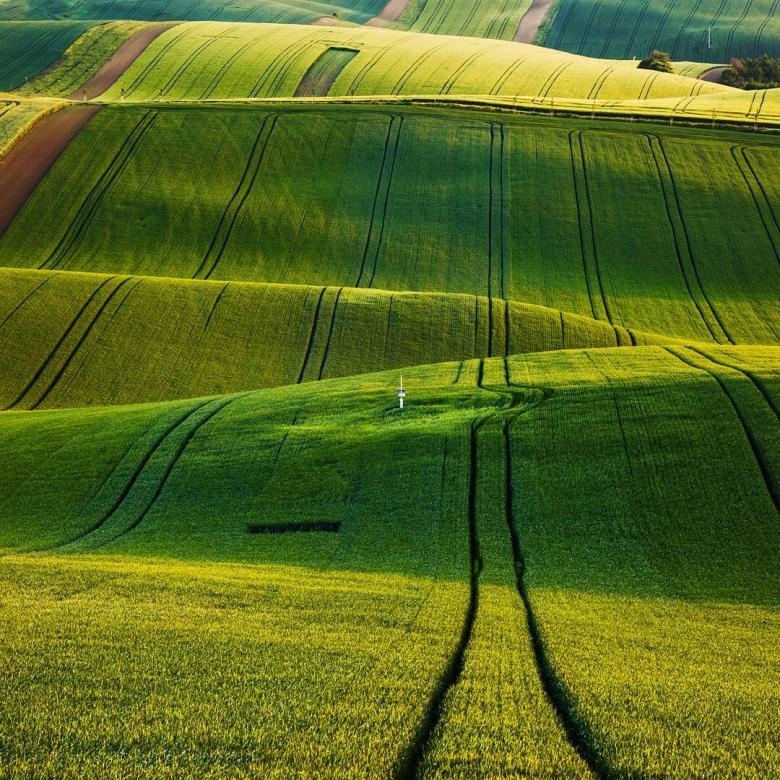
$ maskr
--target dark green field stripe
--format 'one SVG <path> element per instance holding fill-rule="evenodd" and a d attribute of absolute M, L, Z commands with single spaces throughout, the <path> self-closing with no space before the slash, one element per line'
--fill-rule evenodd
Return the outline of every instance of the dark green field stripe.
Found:
<path fill-rule="evenodd" d="M 255 182 L 263 161 L 269 140 L 276 125 L 278 114 L 269 114 L 264 117 L 261 127 L 258 133 L 240 180 L 223 214 L 207 251 L 193 277 L 207 279 L 211 277 L 222 257 L 239 214 Z"/>
<path fill-rule="evenodd" d="M 38 381 L 46 369 L 51 366 L 66 339 L 70 336 L 85 313 L 98 297 L 103 288 L 118 277 L 111 276 L 104 279 L 90 295 L 73 318 L 49 354 L 16 398 L 5 409 L 10 409 L 18 405 L 31 390 Z"/>
<path fill-rule="evenodd" d="M 753 4 L 754 0 L 748 0 L 744 4 L 741 15 L 737 18 L 731 27 L 727 36 L 724 51 L 725 56 L 723 61 L 727 61 L 725 58 L 729 57 L 733 43 L 734 36 L 736 32 L 749 13 Z"/>
<path fill-rule="evenodd" d="M 762 477 L 767 491 L 774 504 L 776 511 L 780 514 L 780 481 L 774 472 L 769 459 L 773 453 L 767 454 L 759 439 L 756 435 L 747 415 L 727 383 L 718 371 L 710 369 L 687 356 L 689 351 L 685 348 L 663 347 L 666 351 L 682 362 L 691 367 L 707 374 L 716 382 L 729 402 L 742 428 Z M 709 357 L 700 352 L 694 352 L 701 358 L 710 361 Z"/>
<path fill-rule="evenodd" d="M 332 287 L 326 287 L 320 296 L 317 303 L 304 364 L 300 373 L 300 382 L 318 380 L 325 362 L 328 345 L 328 335 L 332 328 L 335 316 L 335 305 L 340 295 L 342 288 Z"/>
<path fill-rule="evenodd" d="M 731 146 L 731 153 L 734 160 L 750 193 L 778 263 L 780 266 L 780 231 L 766 191 L 751 165 L 746 153 L 746 147 L 742 145 Z"/>
<path fill-rule="evenodd" d="M 126 277 L 113 289 L 80 336 L 43 393 L 29 408 L 36 409 L 43 403 L 60 380 L 87 339 L 101 320 L 108 306 L 112 301 L 115 295 L 130 281 L 130 277 Z M 108 327 L 116 312 L 122 305 L 134 288 L 142 280 L 135 280 L 134 284 L 124 290 L 124 296 L 117 304 L 109 319 L 109 323 L 101 323 L 103 327 Z"/>
<path fill-rule="evenodd" d="M 385 141 L 383 157 L 374 198 L 366 243 L 357 280 L 355 287 L 362 286 L 363 278 L 371 268 L 367 286 L 372 287 L 376 273 L 387 220 L 387 211 L 397 160 L 403 122 L 403 117 L 399 115 L 392 115 Z"/>
<path fill-rule="evenodd" d="M 754 53 L 757 57 L 761 47 L 760 40 L 769 22 L 777 18 L 778 8 L 780 4 L 780 0 L 774 0 L 774 2 L 766 17 L 759 26 L 756 31 L 754 38 Z"/>
<path fill-rule="evenodd" d="M 132 159 L 136 150 L 158 117 L 158 111 L 146 111 L 125 139 L 109 165 L 86 197 L 78 211 L 55 248 L 40 267 L 54 269 L 63 263 L 78 241 L 82 238 L 93 222 L 101 206 Z"/>
<path fill-rule="evenodd" d="M 689 233 L 683 214 L 680 198 L 671 165 L 660 137 L 651 133 L 646 133 L 661 184 L 668 219 L 672 227 L 678 261 L 689 295 L 714 341 L 721 344 L 724 340 L 734 343 L 705 290 L 695 261 Z"/>
<path fill-rule="evenodd" d="M 571 156 L 573 180 L 576 200 L 583 270 L 593 318 L 612 322 L 603 287 L 596 249 L 593 212 L 587 180 L 584 149 L 582 141 L 582 131 L 570 131 L 568 136 Z"/>
<path fill-rule="evenodd" d="M 581 41 L 577 53 L 581 55 L 585 44 L 589 41 L 594 20 L 601 8 L 601 0 L 594 0 L 591 10 L 581 34 Z"/>

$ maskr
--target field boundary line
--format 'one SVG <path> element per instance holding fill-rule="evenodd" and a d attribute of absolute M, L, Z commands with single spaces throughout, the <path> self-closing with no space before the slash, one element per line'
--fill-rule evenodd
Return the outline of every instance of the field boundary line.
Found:
<path fill-rule="evenodd" d="M 764 449 L 756 436 L 747 416 L 723 377 L 716 371 L 699 364 L 694 360 L 685 357 L 686 347 L 680 347 L 679 351 L 672 347 L 664 346 L 663 349 L 683 363 L 699 371 L 708 375 L 716 382 L 723 394 L 727 398 L 747 440 L 763 479 L 767 491 L 778 513 L 780 513 L 780 486 L 764 454 Z M 710 362 L 709 357 L 702 353 L 694 352 L 699 356 Z"/>

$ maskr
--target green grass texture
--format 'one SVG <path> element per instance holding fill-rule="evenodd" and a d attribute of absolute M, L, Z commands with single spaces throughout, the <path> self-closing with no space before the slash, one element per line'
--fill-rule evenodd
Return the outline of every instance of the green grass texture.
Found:
<path fill-rule="evenodd" d="M 370 18 L 380 13 L 385 4 L 385 0 L 340 0 L 336 3 L 322 2 L 315 0 L 270 0 L 222 3 L 215 0 L 126 0 L 61 0 L 34 5 L 23 0 L 8 0 L 0 11 L 0 20 L 21 21 L 63 19 L 167 21 L 172 20 L 213 20 L 243 22 L 271 22 L 287 24 L 308 24 L 322 17 L 331 17 L 337 15 L 338 19 L 362 24 Z"/>
<path fill-rule="evenodd" d="M 143 107 L 115 106 L 101 111 L 69 146 L 0 240 L 4 265 L 59 270 L 476 295 L 543 306 L 632 330 L 697 341 L 776 344 L 780 333 L 777 303 L 780 294 L 777 143 L 773 137 L 543 119 L 538 120 L 444 110 L 323 107 L 293 109 Z"/>
<path fill-rule="evenodd" d="M 0 91 L 10 91 L 19 87 L 56 61 L 69 46 L 84 33 L 97 23 L 87 21 L 27 21 L 23 22 L 0 22 Z"/>
<path fill-rule="evenodd" d="M 0 376 L 0 408 L 26 409 L 160 401 L 284 385 L 420 364 L 544 350 L 638 345 L 670 341 L 663 336 L 633 332 L 580 316 L 519 302 L 456 294 L 376 291 L 352 288 L 179 280 L 160 278 L 0 269 L 0 362 L 15 369 Z"/>
<path fill-rule="evenodd" d="M 587 776 L 587 768 L 566 738 L 535 671 L 539 659 L 553 679 L 554 697 L 579 726 L 581 749 L 610 776 L 769 776 L 780 766 L 772 735 L 777 704 L 778 496 L 777 349 L 765 347 L 646 347 L 562 352 L 439 364 L 406 370 L 407 407 L 396 409 L 397 372 L 165 404 L 4 414 L 0 419 L 0 441 L 7 457 L 0 484 L 3 667 L 9 693 L 0 704 L 0 724 L 12 773 L 127 771 L 150 776 L 307 772 L 361 775 L 361 760 L 386 775 L 412 767 L 430 777 L 505 774 Z M 455 656 L 459 659 L 458 684 L 444 686 Z M 257 524 L 279 533 L 247 533 Z M 426 727 L 433 703 L 440 714 Z"/>
<path fill-rule="evenodd" d="M 780 52 L 780 17 L 775 0 L 664 0 L 652 3 L 641 0 L 559 0 L 556 14 L 544 42 L 544 46 L 596 57 L 619 59 L 642 59 L 654 48 L 668 52 L 672 59 L 727 63 L 731 57 L 757 57 L 766 52 L 777 57 Z M 708 48 L 708 28 L 711 28 L 711 48 Z"/>

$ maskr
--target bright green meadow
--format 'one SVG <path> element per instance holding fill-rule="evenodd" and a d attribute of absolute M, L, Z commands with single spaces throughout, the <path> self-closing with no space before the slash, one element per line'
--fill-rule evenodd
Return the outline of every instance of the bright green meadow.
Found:
<path fill-rule="evenodd" d="M 780 90 L 746 93 L 695 79 L 731 51 L 773 45 L 773 3 L 555 2 L 541 28 L 547 48 L 512 42 L 528 0 L 411 0 L 393 24 L 361 26 L 385 8 L 379 0 L 232 2 L 10 2 L 0 8 L 0 212 L 21 173 L 9 152 L 35 124 L 41 131 L 126 40 L 149 22 L 174 20 L 92 105 L 98 110 L 41 175 L 0 240 L 0 778 L 428 778 L 761 779 L 780 776 L 780 203 Z M 675 75 L 636 70 L 630 59 L 639 45 L 667 47 L 679 61 Z M 711 15 L 716 49 L 702 54 L 699 37 Z"/>

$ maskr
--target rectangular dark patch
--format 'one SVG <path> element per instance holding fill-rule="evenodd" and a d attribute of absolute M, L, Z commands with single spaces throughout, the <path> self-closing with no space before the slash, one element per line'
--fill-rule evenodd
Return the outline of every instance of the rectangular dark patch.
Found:
<path fill-rule="evenodd" d="M 329 47 L 311 65 L 301 80 L 293 96 L 316 97 L 323 97 L 328 95 L 333 84 L 342 71 L 359 52 L 359 50 L 339 47 Z"/>

